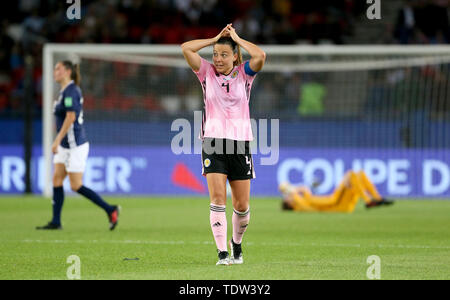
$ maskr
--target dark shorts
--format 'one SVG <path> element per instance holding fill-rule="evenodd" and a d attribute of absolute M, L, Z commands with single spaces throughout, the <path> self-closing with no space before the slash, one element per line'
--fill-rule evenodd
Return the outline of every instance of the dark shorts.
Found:
<path fill-rule="evenodd" d="M 230 140 L 222 139 L 204 138 L 202 146 L 202 174 L 205 176 L 210 173 L 218 173 L 227 175 L 229 181 L 254 179 L 255 175 L 249 141 L 241 142 Z"/>

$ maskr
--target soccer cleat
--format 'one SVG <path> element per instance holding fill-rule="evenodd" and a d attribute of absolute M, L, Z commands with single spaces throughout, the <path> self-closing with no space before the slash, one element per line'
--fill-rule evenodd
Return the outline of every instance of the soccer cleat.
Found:
<path fill-rule="evenodd" d="M 55 224 L 51 222 L 50 222 L 46 225 L 42 226 L 38 226 L 37 225 L 36 230 L 62 230 L 62 228 L 61 224 Z"/>
<path fill-rule="evenodd" d="M 233 238 L 231 238 L 230 242 L 231 256 L 230 263 L 233 264 L 243 264 L 243 258 L 241 244 L 235 244 L 233 240 Z"/>
<path fill-rule="evenodd" d="M 384 198 L 381 200 L 381 204 L 384 205 L 390 205 L 394 204 L 394 201 L 389 199 Z"/>
<path fill-rule="evenodd" d="M 366 208 L 370 208 L 375 207 L 382 205 L 382 202 L 381 201 L 377 201 L 373 200 L 369 203 L 367 203 L 365 204 Z"/>
<path fill-rule="evenodd" d="M 370 203 L 366 204 L 366 208 L 370 208 L 378 206 L 387 205 L 391 205 L 395 203 L 393 202 L 395 201 L 383 198 L 380 200 L 372 200 Z"/>
<path fill-rule="evenodd" d="M 119 215 L 121 208 L 120 206 L 114 206 L 114 208 L 113 212 L 108 215 L 110 226 L 111 227 L 109 227 L 111 231 L 114 230 L 118 223 L 119 217 Z"/>
<path fill-rule="evenodd" d="M 229 257 L 229 253 L 226 251 L 224 251 L 220 252 L 219 250 L 218 257 L 219 259 L 216 265 L 229 265 L 230 263 Z"/>

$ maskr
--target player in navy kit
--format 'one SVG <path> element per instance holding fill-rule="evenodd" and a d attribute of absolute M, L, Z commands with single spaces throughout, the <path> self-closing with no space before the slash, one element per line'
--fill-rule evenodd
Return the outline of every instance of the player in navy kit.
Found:
<path fill-rule="evenodd" d="M 83 99 L 81 91 L 79 87 L 80 81 L 80 75 L 78 66 L 69 61 L 61 61 L 56 64 L 54 71 L 54 79 L 61 87 L 58 100 L 55 102 L 54 111 L 56 121 L 57 135 L 52 145 L 52 152 L 54 153 L 53 200 L 53 219 L 47 225 L 35 228 L 45 230 L 62 229 L 61 222 L 61 214 L 64 198 L 63 182 L 67 175 L 69 176 L 71 189 L 87 198 L 100 207 L 107 213 L 110 225 L 110 231 L 114 229 L 118 223 L 120 206 L 112 206 L 107 203 L 95 192 L 83 185 L 82 181 L 89 150 L 89 144 L 86 138 L 84 126 L 83 113 Z"/>

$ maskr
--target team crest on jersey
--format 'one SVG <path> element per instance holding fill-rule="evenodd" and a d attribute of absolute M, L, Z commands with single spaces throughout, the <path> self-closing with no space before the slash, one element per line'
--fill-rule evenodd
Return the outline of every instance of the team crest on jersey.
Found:
<path fill-rule="evenodd" d="M 210 159 L 205 159 L 204 161 L 204 165 L 207 169 L 211 164 L 211 163 Z"/>
<path fill-rule="evenodd" d="M 233 74 L 223 77 L 224 82 L 225 81 L 229 81 L 229 80 L 237 78 L 237 77 L 239 73 L 239 72 L 240 71 L 236 70 L 231 73 Z"/>

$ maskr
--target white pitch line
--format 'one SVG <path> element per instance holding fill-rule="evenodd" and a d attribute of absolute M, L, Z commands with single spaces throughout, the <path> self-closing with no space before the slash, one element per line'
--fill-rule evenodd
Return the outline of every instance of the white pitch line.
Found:
<path fill-rule="evenodd" d="M 160 245 L 182 245 L 186 244 L 195 245 L 212 245 L 213 241 L 158 241 L 150 240 L 146 241 L 138 240 L 105 240 L 103 241 L 93 240 L 39 240 L 25 239 L 25 240 L 20 241 L 24 243 L 39 243 L 62 244 L 91 244 L 95 243 L 117 244 L 137 244 Z M 417 245 L 392 245 L 380 244 L 372 245 L 350 244 L 339 244 L 301 243 L 267 243 L 265 242 L 261 243 L 247 242 L 243 245 L 250 246 L 273 246 L 296 247 L 331 247 L 354 248 L 394 248 L 417 249 L 446 249 L 450 250 L 450 246 L 439 246 Z"/>

